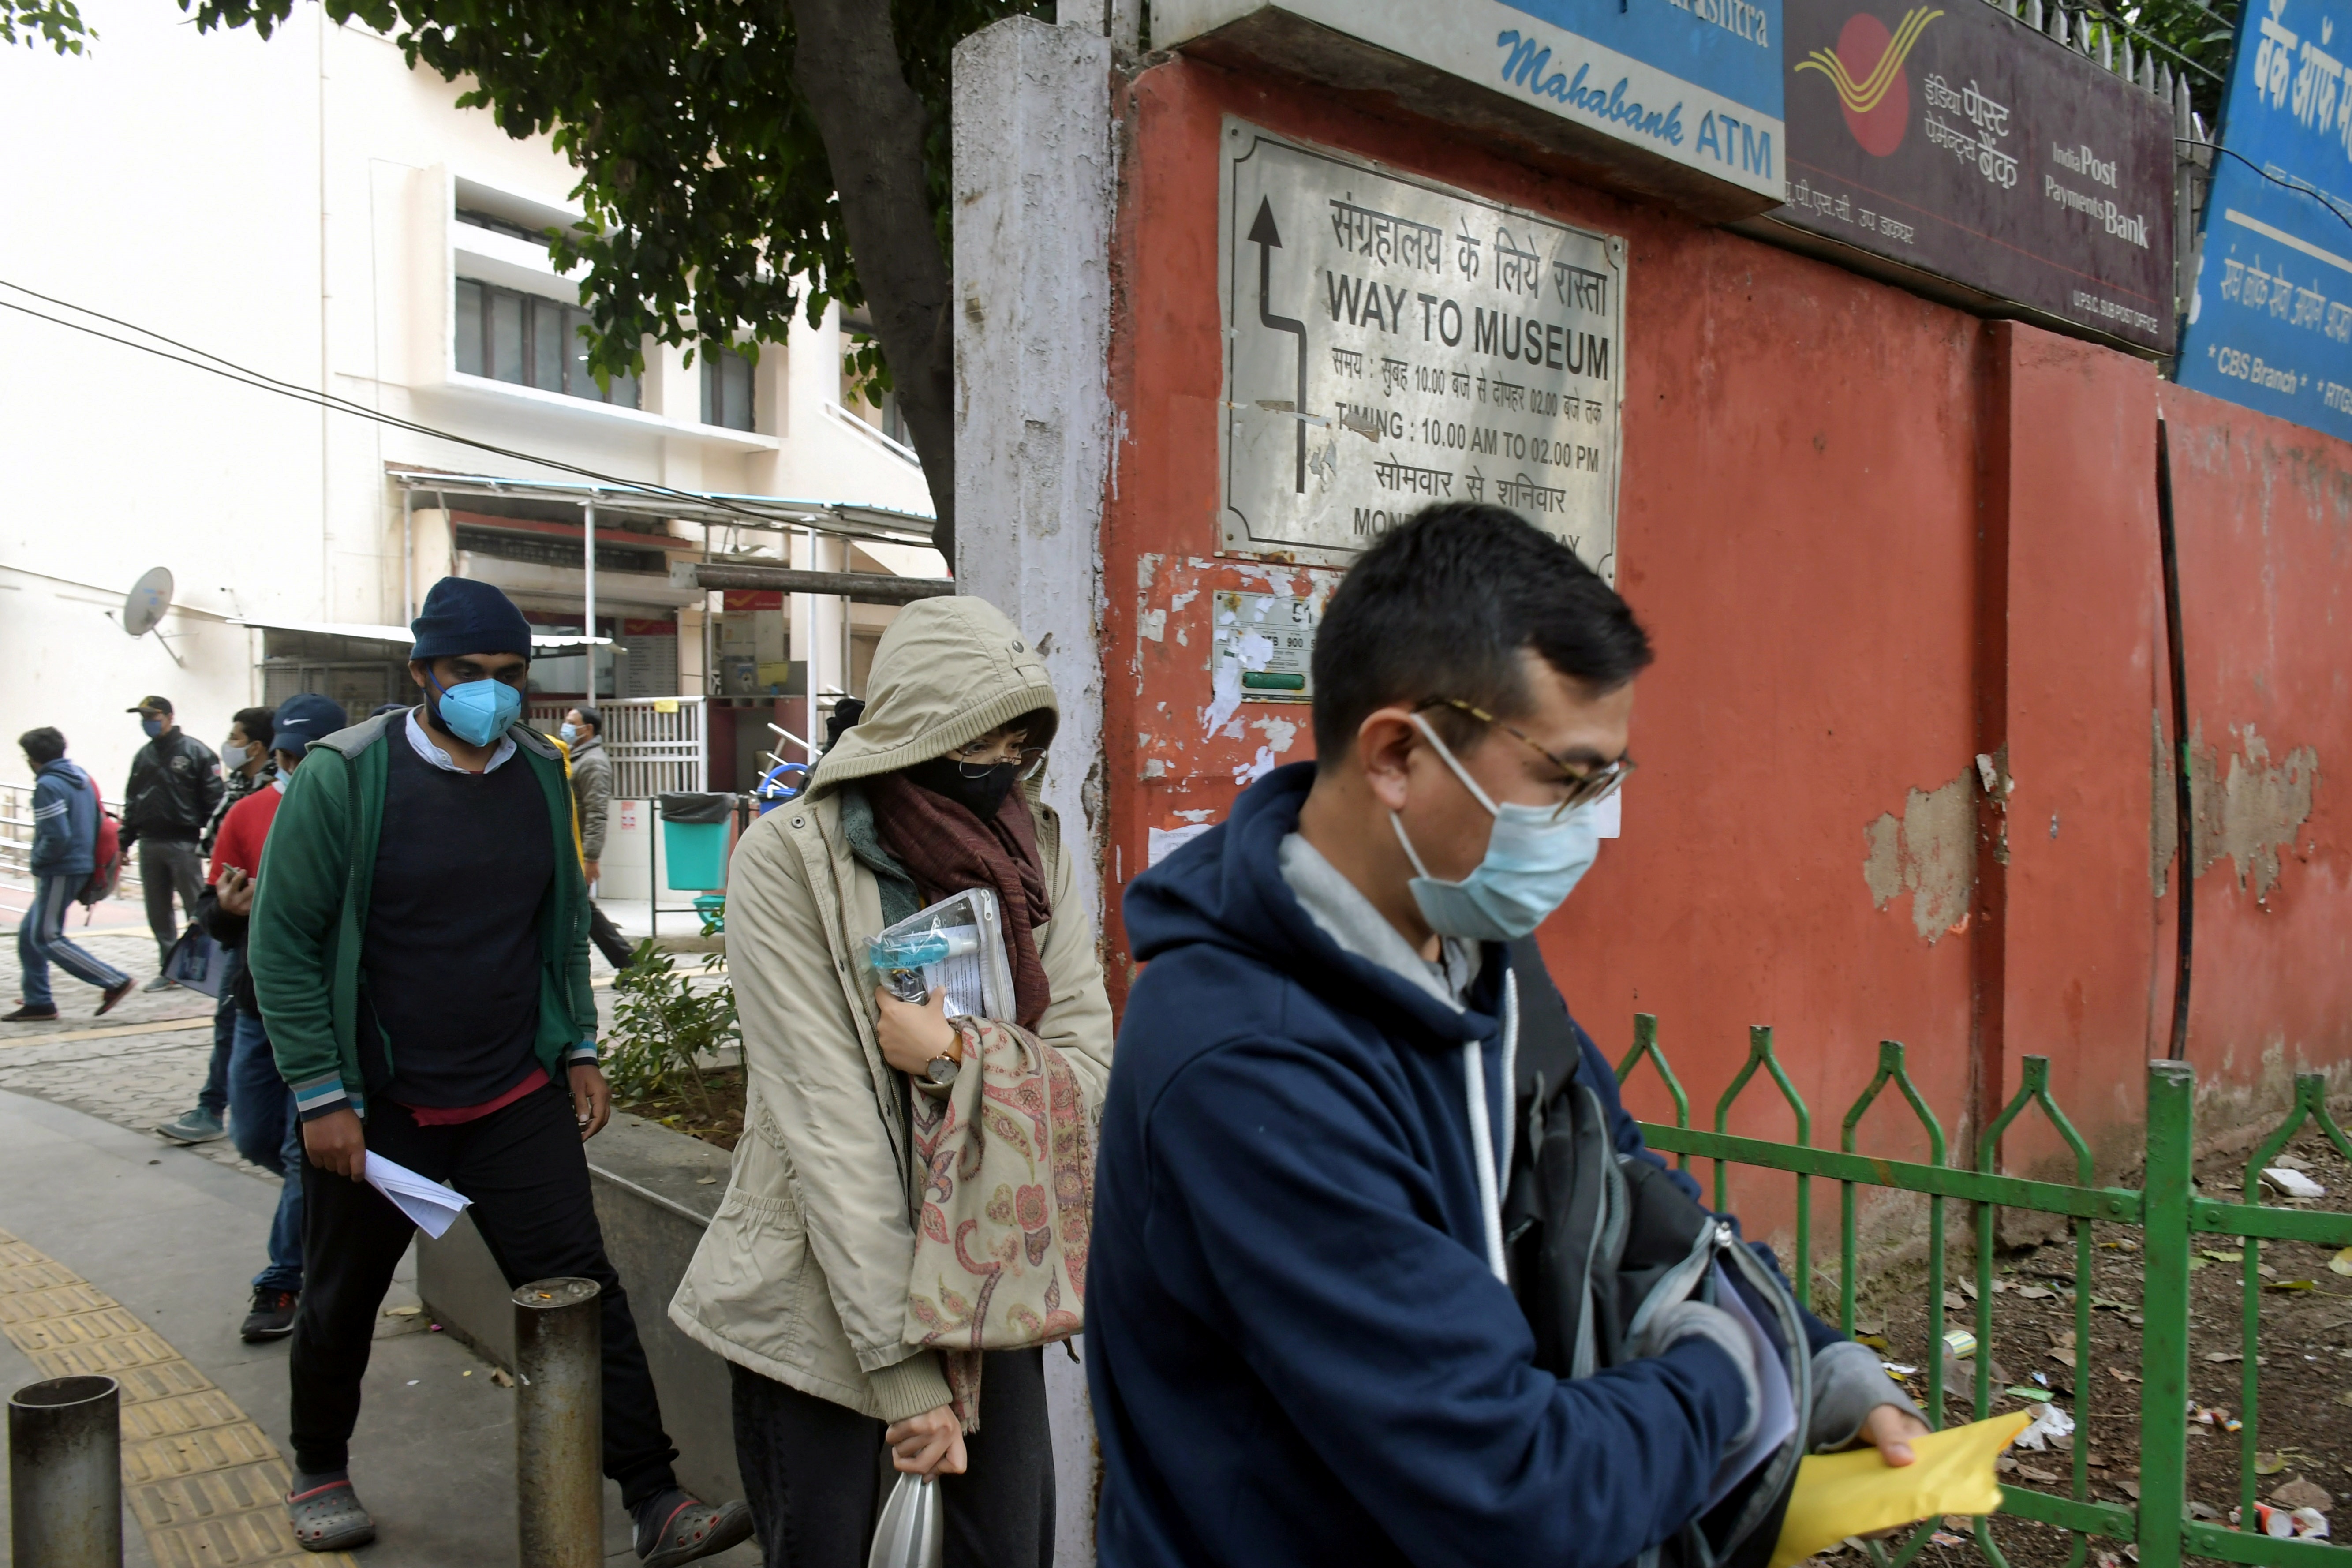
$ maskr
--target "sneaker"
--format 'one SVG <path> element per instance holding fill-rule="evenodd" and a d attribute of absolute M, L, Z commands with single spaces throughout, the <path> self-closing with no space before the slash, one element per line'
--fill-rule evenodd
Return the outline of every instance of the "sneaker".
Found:
<path fill-rule="evenodd" d="M 26 1004 L 19 1005 L 16 1010 L 0 1017 L 0 1022 L 54 1021 L 59 1016 L 58 1008 L 53 1005 L 37 1006 Z"/>
<path fill-rule="evenodd" d="M 140 988 L 145 993 L 157 993 L 173 988 L 176 984 L 168 974 L 160 973 Z"/>
<path fill-rule="evenodd" d="M 216 1140 L 224 1136 L 224 1125 L 219 1120 L 199 1108 L 187 1112 L 174 1121 L 156 1126 L 153 1131 L 160 1135 L 177 1143 L 191 1145 Z"/>
<path fill-rule="evenodd" d="M 672 1568 L 720 1552 L 749 1538 L 753 1527 L 747 1505 L 740 1500 L 721 1505 L 708 1505 L 674 1487 L 637 1507 L 633 1545 L 646 1568 Z"/>
<path fill-rule="evenodd" d="M 105 991 L 101 1004 L 95 1016 L 101 1016 L 114 1008 L 132 990 L 134 983 L 127 978 Z"/>
<path fill-rule="evenodd" d="M 241 1327 L 241 1338 L 247 1342 L 258 1342 L 285 1337 L 292 1331 L 299 1301 L 297 1293 L 257 1287 L 254 1291 L 250 1310 Z"/>

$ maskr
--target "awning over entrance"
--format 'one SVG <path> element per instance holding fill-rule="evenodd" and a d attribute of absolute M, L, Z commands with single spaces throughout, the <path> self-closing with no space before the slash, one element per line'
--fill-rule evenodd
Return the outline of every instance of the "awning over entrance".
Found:
<path fill-rule="evenodd" d="M 266 617 L 231 617 L 229 624 L 256 628 L 405 645 L 413 644 L 414 636 L 407 627 L 375 624 L 320 622 Z M 534 649 L 542 652 L 588 646 L 612 646 L 614 639 L 603 637 L 589 637 L 577 635 L 533 635 Z"/>
<path fill-rule="evenodd" d="M 929 516 L 850 501 L 683 490 L 656 485 L 634 486 L 583 480 L 525 479 L 387 466 L 387 477 L 402 489 L 428 496 L 530 499 L 593 506 L 597 511 L 680 520 L 709 525 L 778 532 L 806 529 L 840 538 L 929 547 L 934 520 Z"/>

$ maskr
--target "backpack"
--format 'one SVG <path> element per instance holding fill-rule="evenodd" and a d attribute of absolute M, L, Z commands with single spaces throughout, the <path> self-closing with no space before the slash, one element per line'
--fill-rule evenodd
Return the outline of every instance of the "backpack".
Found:
<path fill-rule="evenodd" d="M 119 819 L 105 807 L 96 780 L 85 769 L 84 775 L 93 797 L 94 812 L 93 870 L 76 898 L 87 910 L 113 895 L 118 886 L 124 859 L 121 840 Z"/>
<path fill-rule="evenodd" d="M 1789 1378 L 1794 1428 L 1703 1514 L 1639 1560 L 1643 1568 L 1764 1568 L 1778 1541 L 1810 1422 L 1810 1350 L 1801 1316 L 1787 1283 L 1739 1240 L 1736 1229 L 1685 1194 L 1660 1165 L 1616 1151 L 1601 1099 L 1584 1080 L 1577 1030 L 1532 939 L 1510 944 L 1519 1014 L 1516 1093 L 1519 1122 L 1502 1214 L 1510 1283 L 1537 1340 L 1537 1364 L 1562 1378 L 1582 1377 L 1629 1361 L 1656 1310 L 1691 1298 L 1723 1307 L 1727 1288 L 1777 1351 Z"/>

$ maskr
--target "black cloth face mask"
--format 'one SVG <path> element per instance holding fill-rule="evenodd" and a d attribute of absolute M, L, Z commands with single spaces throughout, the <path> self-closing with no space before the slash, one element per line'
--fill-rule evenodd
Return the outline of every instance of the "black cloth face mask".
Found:
<path fill-rule="evenodd" d="M 994 817 L 1019 779 L 1022 765 L 1016 761 L 982 766 L 960 762 L 951 757 L 939 757 L 904 768 L 905 776 L 918 785 L 965 807 L 983 822 Z"/>

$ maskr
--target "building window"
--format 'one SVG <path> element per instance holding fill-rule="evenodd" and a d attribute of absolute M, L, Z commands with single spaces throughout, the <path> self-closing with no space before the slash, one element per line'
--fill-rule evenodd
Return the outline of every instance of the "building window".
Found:
<path fill-rule="evenodd" d="M 752 363 L 747 356 L 725 345 L 705 342 L 699 355 L 701 373 L 702 422 L 707 425 L 744 431 L 755 430 L 755 419 Z"/>
<path fill-rule="evenodd" d="M 548 241 L 544 230 L 535 230 L 526 226 L 480 210 L 459 207 L 453 214 L 459 223 L 488 231 L 544 245 Z"/>
<path fill-rule="evenodd" d="M 579 331 L 592 321 L 587 311 L 551 300 L 463 277 L 456 281 L 456 360 L 458 372 L 632 409 L 641 405 L 637 377 L 625 374 L 610 376 L 609 389 L 600 388 L 586 366 L 587 342 Z"/>

